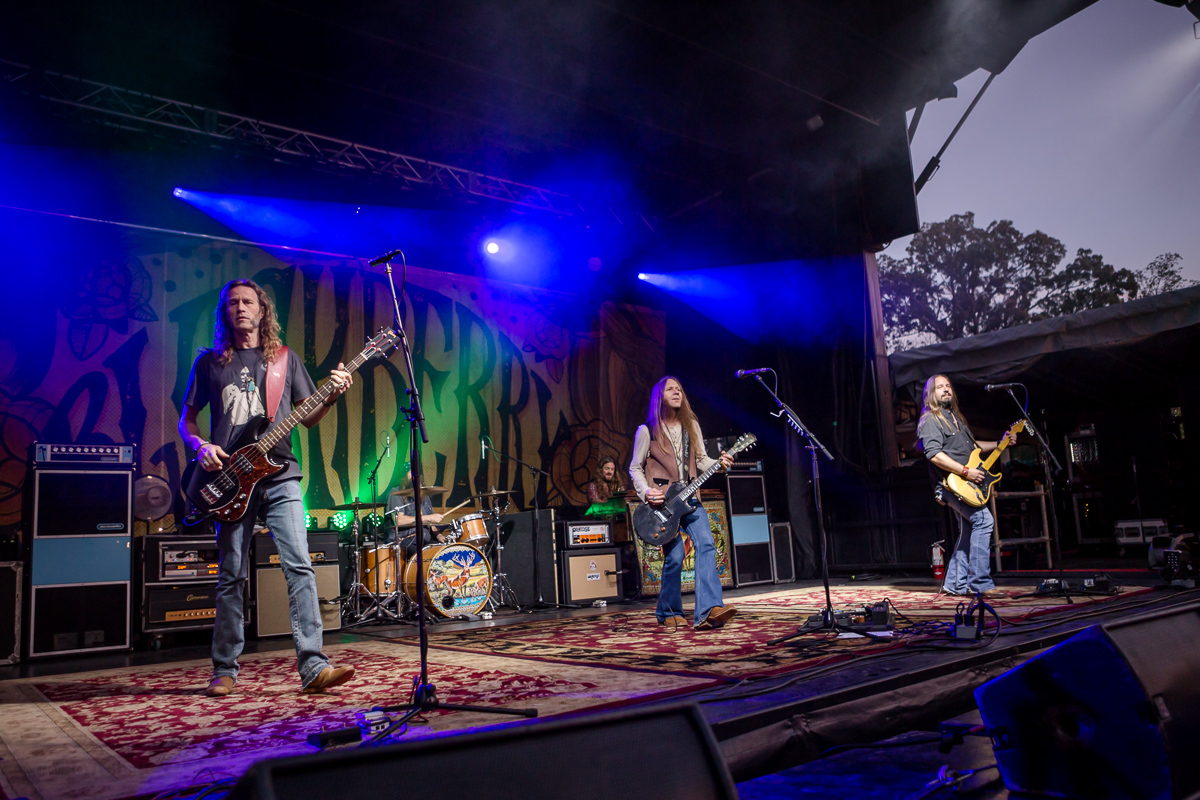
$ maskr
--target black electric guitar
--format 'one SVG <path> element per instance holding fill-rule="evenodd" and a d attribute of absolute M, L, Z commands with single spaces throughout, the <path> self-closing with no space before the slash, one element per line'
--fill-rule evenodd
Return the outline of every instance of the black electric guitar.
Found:
<path fill-rule="evenodd" d="M 193 521 L 213 517 L 223 522 L 233 522 L 243 517 L 258 482 L 283 470 L 286 465 L 275 462 L 269 456 L 270 450 L 290 435 L 295 426 L 311 414 L 333 394 L 336 387 L 330 380 L 323 387 L 300 403 L 279 425 L 264 435 L 263 431 L 270 424 L 266 417 L 260 417 L 257 424 L 249 424 L 233 446 L 224 468 L 218 471 L 207 471 L 194 459 L 188 464 L 181 481 L 184 493 L 196 508 Z M 368 341 L 362 352 L 343 367 L 346 372 L 353 373 L 366 361 L 376 356 L 382 356 L 398 342 L 398 334 L 387 328 Z"/>
<path fill-rule="evenodd" d="M 649 544 L 661 546 L 675 538 L 679 531 L 681 519 L 694 508 L 689 501 L 705 481 L 721 468 L 717 462 L 686 485 L 682 481 L 670 484 L 667 490 L 665 500 L 661 506 L 653 506 L 644 502 L 633 511 L 633 526 L 638 537 Z M 755 435 L 748 433 L 742 435 L 726 453 L 732 456 L 753 446 L 757 440 Z"/>

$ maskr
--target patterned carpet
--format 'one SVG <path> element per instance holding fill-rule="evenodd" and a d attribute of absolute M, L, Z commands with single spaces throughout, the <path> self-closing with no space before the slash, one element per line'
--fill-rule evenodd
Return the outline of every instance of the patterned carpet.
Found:
<path fill-rule="evenodd" d="M 327 647 L 333 662 L 357 666 L 357 678 L 325 695 L 299 695 L 294 656 L 289 650 L 244 657 L 238 692 L 228 698 L 212 699 L 201 695 L 211 669 L 206 661 L 0 682 L 0 791 L 9 798 L 84 798 L 94 800 L 150 794 L 240 774 L 253 762 L 265 757 L 315 752 L 305 741 L 307 733 L 354 725 L 354 712 L 404 702 L 418 665 L 416 649 L 383 642 L 367 642 Z M 676 693 L 711 683 L 707 680 L 459 653 L 431 652 L 430 676 L 443 702 L 487 706 L 536 707 L 542 717 Z M 432 712 L 426 725 L 413 725 L 404 739 L 512 721 L 519 718 L 458 712 Z"/>
<path fill-rule="evenodd" d="M 809 636 L 804 641 L 818 643 L 820 647 L 769 646 L 767 641 L 792 633 L 825 604 L 823 587 L 777 591 L 729 601 L 740 609 L 731 623 L 718 631 L 668 630 L 657 624 L 653 611 L 648 609 L 607 615 L 532 622 L 511 627 L 431 634 L 430 647 L 444 650 L 490 654 L 572 664 L 613 666 L 682 675 L 734 678 L 787 671 L 824 661 L 896 646 L 862 638 L 820 642 Z M 846 609 L 888 598 L 904 616 L 915 622 L 949 620 L 964 597 L 938 596 L 935 589 L 901 589 L 893 586 L 866 585 L 831 589 L 834 609 Z M 1077 597 L 1070 607 L 1061 600 L 1018 597 L 1029 589 L 995 589 L 986 599 L 1006 619 L 1017 621 L 1032 615 L 1053 613 L 1108 599 L 1100 597 Z"/>

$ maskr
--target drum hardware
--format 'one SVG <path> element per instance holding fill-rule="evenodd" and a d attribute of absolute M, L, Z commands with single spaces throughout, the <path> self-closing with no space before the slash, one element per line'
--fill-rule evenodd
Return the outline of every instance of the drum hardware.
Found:
<path fill-rule="evenodd" d="M 352 583 L 346 594 L 342 610 L 343 619 L 349 617 L 352 621 L 342 627 L 348 628 L 370 623 L 400 621 L 400 615 L 388 608 L 388 602 L 397 596 L 399 590 L 396 566 L 398 558 L 394 545 L 377 544 L 372 548 L 363 547 L 360 538 L 359 509 L 375 509 L 378 503 L 359 503 L 356 497 L 355 502 L 342 506 L 340 510 L 353 510 L 353 517 L 351 527 L 352 555 Z M 374 592 L 368 584 L 369 578 L 374 580 Z M 364 558 L 364 551 L 370 549 L 369 558 Z M 386 572 L 390 563 L 390 576 L 385 579 Z M 363 596 L 370 600 L 363 608 Z"/>
<path fill-rule="evenodd" d="M 356 497 L 355 502 L 333 506 L 329 507 L 329 510 L 339 511 L 348 510 L 354 511 L 356 515 L 359 510 L 364 509 L 368 509 L 383 508 L 385 504 L 376 502 L 372 503 L 359 503 Z"/>
<path fill-rule="evenodd" d="M 436 485 L 430 486 L 421 485 L 421 494 L 442 494 L 451 491 L 451 487 L 441 486 Z M 390 491 L 390 496 L 411 496 L 415 493 L 413 487 Z"/>
<path fill-rule="evenodd" d="M 511 504 L 511 491 L 497 491 L 493 486 L 491 492 L 476 496 L 480 498 L 492 498 L 491 509 L 485 508 L 480 517 L 491 516 L 496 539 L 489 554 L 495 554 L 495 572 L 493 578 L 494 596 L 488 597 L 488 605 L 491 612 L 495 612 L 502 607 L 510 607 L 519 612 L 521 607 L 502 566 L 502 552 L 504 548 L 499 536 L 499 518 Z M 500 498 L 504 498 L 503 508 L 500 504 Z M 484 530 L 486 535 L 486 524 Z"/>

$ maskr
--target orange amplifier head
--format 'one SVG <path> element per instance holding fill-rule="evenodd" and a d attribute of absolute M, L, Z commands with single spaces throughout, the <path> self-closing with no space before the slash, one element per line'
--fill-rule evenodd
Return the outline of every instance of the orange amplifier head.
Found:
<path fill-rule="evenodd" d="M 591 520 L 587 521 L 568 521 L 556 523 L 559 544 L 561 548 L 601 547 L 612 546 L 613 540 L 612 521 L 602 520 Z"/>

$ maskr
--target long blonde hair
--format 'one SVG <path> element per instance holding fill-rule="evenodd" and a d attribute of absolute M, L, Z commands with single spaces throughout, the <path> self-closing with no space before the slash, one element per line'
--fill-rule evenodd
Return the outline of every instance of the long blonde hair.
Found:
<path fill-rule="evenodd" d="M 234 339 L 228 316 L 228 305 L 229 295 L 233 288 L 248 287 L 256 293 L 258 300 L 264 311 L 263 317 L 259 330 L 259 339 L 263 352 L 263 358 L 266 363 L 274 363 L 283 346 L 280 333 L 280 328 L 273 303 L 263 289 L 251 280 L 242 279 L 230 281 L 223 287 L 215 313 L 214 342 L 211 352 L 216 353 L 216 360 L 223 365 L 230 363 L 234 356 Z"/>
<path fill-rule="evenodd" d="M 949 431 L 953 429 L 952 425 L 948 422 L 943 414 L 943 409 L 934 392 L 936 382 L 938 378 L 944 378 L 951 386 L 951 400 L 950 411 L 970 437 L 974 439 L 969 427 L 959 408 L 957 393 L 950 379 L 945 374 L 936 374 L 926 380 L 923 391 L 922 413 L 918 423 L 918 430 L 930 415 L 938 421 L 939 426 Z"/>
<path fill-rule="evenodd" d="M 666 418 L 664 414 L 665 404 L 665 387 L 668 381 L 674 380 L 679 384 L 683 402 L 675 414 L 676 418 L 689 433 L 694 447 L 699 438 L 699 427 L 697 418 L 691 408 L 681 382 L 672 375 L 664 375 L 652 388 L 646 424 L 654 440 L 658 440 L 665 450 L 671 446 L 665 429 Z"/>

